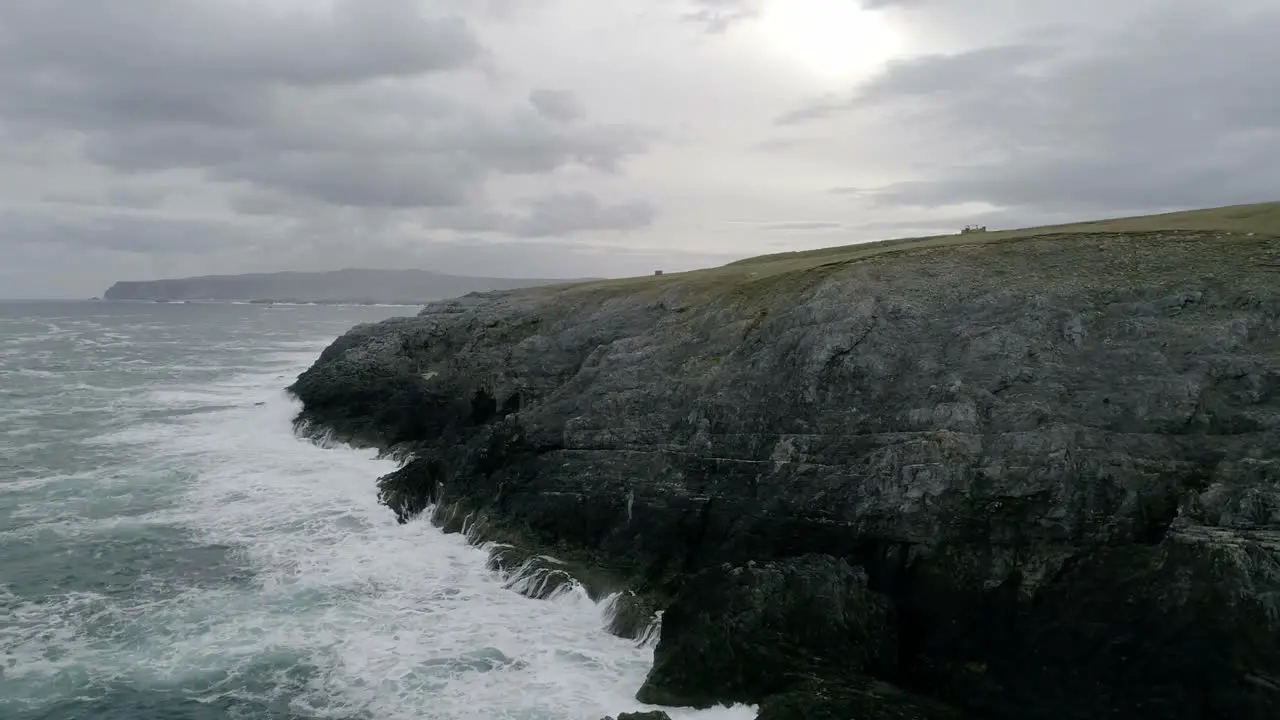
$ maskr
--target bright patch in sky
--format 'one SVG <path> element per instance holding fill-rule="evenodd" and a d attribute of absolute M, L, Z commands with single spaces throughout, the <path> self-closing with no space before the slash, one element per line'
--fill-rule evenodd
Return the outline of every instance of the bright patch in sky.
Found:
<path fill-rule="evenodd" d="M 881 13 L 862 10 L 857 0 L 773 0 L 766 5 L 757 25 L 762 40 L 773 50 L 818 76 L 836 78 L 859 74 L 886 60 L 897 52 L 900 42 L 899 35 Z"/>

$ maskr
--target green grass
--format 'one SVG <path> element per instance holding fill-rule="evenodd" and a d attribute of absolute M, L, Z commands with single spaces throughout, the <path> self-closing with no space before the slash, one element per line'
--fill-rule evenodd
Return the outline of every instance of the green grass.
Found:
<path fill-rule="evenodd" d="M 1177 231 L 1280 237 L 1280 201 L 1057 225 L 937 236 L 893 239 L 805 251 L 780 253 L 749 258 L 718 267 L 678 273 L 597 281 L 573 285 L 538 289 L 572 294 L 621 291 L 630 292 L 660 291 L 674 284 L 686 285 L 692 290 L 754 294 L 764 290 L 771 294 L 797 289 L 815 282 L 838 266 L 884 254 L 907 251 L 1005 243 L 1045 236 L 1096 235 Z"/>
<path fill-rule="evenodd" d="M 1023 239 L 1050 234 L 1095 233 L 1125 233 L 1171 231 L 1197 231 L 1243 233 L 1255 233 L 1259 235 L 1280 236 L 1280 202 L 1264 203 L 1084 222 L 1061 225 L 990 231 L 979 233 L 896 239 L 805 251 L 765 255 L 737 261 L 728 266 L 760 265 L 797 260 L 842 260 L 859 258 L 905 247 L 935 247 L 956 244 L 978 244 Z"/>

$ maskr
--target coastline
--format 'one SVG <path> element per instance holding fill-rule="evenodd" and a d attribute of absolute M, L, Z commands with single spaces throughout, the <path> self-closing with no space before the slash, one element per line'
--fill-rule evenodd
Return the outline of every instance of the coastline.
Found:
<path fill-rule="evenodd" d="M 336 341 L 290 389 L 303 403 L 299 431 L 381 449 L 407 462 L 379 481 L 381 500 L 404 519 L 437 504 L 452 508 L 440 523 L 448 532 L 477 517 L 476 538 L 513 544 L 508 567 L 542 554 L 568 562 L 590 593 L 635 592 L 642 617 L 651 609 L 717 618 L 661 634 L 644 697 L 682 706 L 709 701 L 761 702 L 761 717 L 800 717 L 839 702 L 871 717 L 954 717 L 951 705 L 976 716 L 1070 718 L 1121 710 L 1129 717 L 1262 717 L 1277 705 L 1266 684 L 1280 667 L 1272 634 L 1280 519 L 1228 511 L 1247 501 L 1263 509 L 1280 500 L 1274 457 L 1280 398 L 1280 293 L 1267 264 L 1277 253 L 1276 240 L 1207 232 L 1043 235 L 1010 243 L 903 249 L 852 261 L 762 266 L 562 288 L 476 294 L 430 305 L 419 315 L 356 328 Z M 820 607 L 834 581 L 863 608 L 891 604 L 891 621 L 875 613 L 832 630 L 851 641 L 837 649 L 772 653 L 756 659 L 788 682 L 758 692 L 717 675 L 719 666 L 746 661 L 708 645 L 681 654 L 706 658 L 697 698 L 672 686 L 659 669 L 687 637 L 725 637 L 726 626 L 755 633 L 770 617 L 785 621 L 759 648 L 807 637 L 795 609 Z M 747 578 L 745 607 L 697 590 L 700 576 L 721 571 Z M 862 651 L 891 637 L 896 658 L 888 663 Z M 838 658 L 866 655 L 866 664 L 851 667 Z M 633 638 L 647 622 L 616 628 Z"/>

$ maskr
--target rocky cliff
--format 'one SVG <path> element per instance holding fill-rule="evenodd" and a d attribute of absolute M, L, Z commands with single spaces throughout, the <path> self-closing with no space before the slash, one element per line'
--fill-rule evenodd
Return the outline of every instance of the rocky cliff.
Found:
<path fill-rule="evenodd" d="M 301 429 L 400 452 L 407 463 L 379 482 L 383 500 L 405 518 L 435 503 L 480 522 L 484 535 L 547 551 L 594 572 L 599 586 L 626 587 L 667 614 L 642 700 L 673 705 L 758 701 L 762 717 L 1096 719 L 1280 718 L 1280 238 L 1200 231 L 1069 234 L 906 243 L 872 252 L 783 258 L 690 274 L 471 296 L 428 306 L 420 316 L 357 327 L 334 343 L 290 389 L 302 400 Z"/>

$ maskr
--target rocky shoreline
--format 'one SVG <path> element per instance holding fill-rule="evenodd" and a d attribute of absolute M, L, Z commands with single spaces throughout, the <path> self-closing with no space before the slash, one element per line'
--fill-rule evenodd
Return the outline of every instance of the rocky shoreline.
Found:
<path fill-rule="evenodd" d="M 1054 235 L 943 247 L 903 247 L 853 260 L 748 264 L 692 274 L 475 295 L 430 305 L 418 316 L 357 327 L 333 343 L 290 389 L 303 402 L 299 431 L 386 450 L 406 463 L 378 482 L 382 500 L 404 520 L 436 505 L 441 526 L 498 542 L 494 562 L 510 569 L 545 555 L 596 595 L 628 591 L 616 632 L 635 637 L 663 610 L 654 668 L 637 697 L 659 705 L 758 702 L 762 718 L 1226 719 L 1280 718 L 1280 239 L 1182 231 Z"/>

